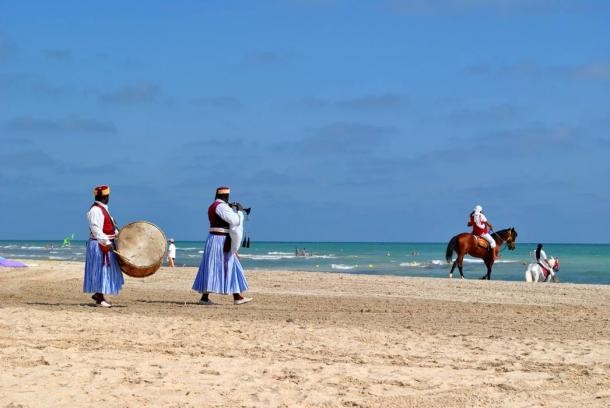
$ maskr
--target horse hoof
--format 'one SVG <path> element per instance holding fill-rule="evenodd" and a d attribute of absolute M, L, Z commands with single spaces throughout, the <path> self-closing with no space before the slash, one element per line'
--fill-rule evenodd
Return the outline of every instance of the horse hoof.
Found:
<path fill-rule="evenodd" d="M 452 279 L 452 274 L 449 274 L 448 278 L 449 276 L 449 279 Z"/>
<path fill-rule="evenodd" d="M 463 276 L 461 276 L 461 279 L 465 279 L 465 277 Z"/>

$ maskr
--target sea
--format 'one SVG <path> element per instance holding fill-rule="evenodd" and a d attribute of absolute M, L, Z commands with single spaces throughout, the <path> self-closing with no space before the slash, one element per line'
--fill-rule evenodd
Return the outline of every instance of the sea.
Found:
<path fill-rule="evenodd" d="M 242 264 L 246 270 L 266 269 L 270 270 L 307 271 L 356 274 L 447 278 L 450 266 L 445 259 L 446 243 L 393 243 L 371 242 L 251 242 L 249 248 L 241 248 L 239 253 Z M 558 257 L 560 261 L 559 277 L 561 282 L 585 284 L 610 284 L 610 244 L 545 244 L 544 248 L 548 256 Z M 0 242 L 0 256 L 9 259 L 29 260 L 28 264 L 35 264 L 37 260 L 84 261 L 86 241 L 74 241 L 63 247 L 61 241 L 15 241 L 5 240 Z M 529 263 L 535 262 L 535 244 L 520 243 L 514 251 L 509 251 L 505 246 L 501 253 L 501 257 L 494 265 L 492 275 L 493 280 L 523 281 L 525 269 Z M 203 241 L 176 241 L 176 266 L 196 267 L 200 264 L 203 254 Z M 479 279 L 485 272 L 485 267 L 480 259 L 465 257 L 463 270 L 466 279 Z M 456 267 L 454 278 L 460 276 Z"/>

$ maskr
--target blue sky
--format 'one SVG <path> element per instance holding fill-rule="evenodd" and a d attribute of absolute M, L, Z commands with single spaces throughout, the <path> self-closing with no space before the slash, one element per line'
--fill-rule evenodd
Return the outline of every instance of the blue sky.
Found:
<path fill-rule="evenodd" d="M 120 224 L 141 219 L 152 221 L 177 240 L 203 240 L 207 234 L 206 210 L 218 185 L 230 185 L 234 199 L 254 208 L 246 228 L 254 240 L 363 241 L 444 241 L 464 229 L 468 212 L 479 203 L 497 228 L 515 226 L 523 242 L 610 242 L 610 23 L 610 1 L 497 0 L 261 1 L 33 2 L 0 1 L 0 239 L 60 239 L 73 231 L 80 240 L 88 235 L 85 213 L 92 200 L 90 189 L 99 183 L 112 185 L 111 210 Z"/>

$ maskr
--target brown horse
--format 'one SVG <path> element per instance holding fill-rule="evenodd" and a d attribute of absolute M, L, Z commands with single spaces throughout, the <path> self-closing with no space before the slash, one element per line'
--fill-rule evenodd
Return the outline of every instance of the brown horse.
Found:
<path fill-rule="evenodd" d="M 453 263 L 448 278 L 452 278 L 453 272 L 457 264 L 462 280 L 464 277 L 462 269 L 463 259 L 466 254 L 478 258 L 483 259 L 487 269 L 487 273 L 481 278 L 490 280 L 492 268 L 495 259 L 493 251 L 489 251 L 487 247 L 481 246 L 479 242 L 479 238 L 470 233 L 462 233 L 453 237 L 448 244 L 446 251 L 446 259 L 448 263 L 452 263 L 452 257 L 454 250 L 457 254 L 457 259 Z M 501 245 L 505 242 L 509 250 L 514 250 L 517 236 L 517 231 L 513 228 L 509 228 L 498 231 L 491 234 L 496 244 L 496 250 L 499 251 Z"/>

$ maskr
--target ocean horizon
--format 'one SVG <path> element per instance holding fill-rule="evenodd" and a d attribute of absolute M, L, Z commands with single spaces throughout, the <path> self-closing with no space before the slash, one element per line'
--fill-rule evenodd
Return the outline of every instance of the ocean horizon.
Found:
<path fill-rule="evenodd" d="M 357 274 L 409 276 L 447 278 L 450 266 L 445 260 L 446 243 L 408 242 L 326 242 L 304 241 L 252 241 L 250 248 L 240 248 L 240 259 L 245 269 L 254 271 L 258 269 L 297 271 L 328 272 Z M 610 244 L 553 243 L 544 245 L 547 255 L 559 258 L 561 267 L 558 275 L 561 282 L 587 284 L 610 284 Z M 67 246 L 62 246 L 62 242 L 57 240 L 0 240 L 0 256 L 9 259 L 29 260 L 31 264 L 37 260 L 85 261 L 85 240 L 74 240 Z M 493 280 L 523 281 L 527 265 L 534 262 L 535 243 L 518 243 L 514 252 L 504 248 L 501 253 L 501 258 L 494 265 L 492 275 Z M 203 241 L 176 241 L 176 267 L 198 267 L 203 255 Z M 466 256 L 463 269 L 466 278 L 479 279 L 486 269 L 481 260 Z M 454 278 L 460 276 L 456 268 Z"/>

